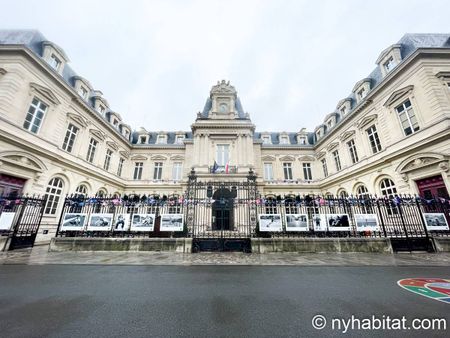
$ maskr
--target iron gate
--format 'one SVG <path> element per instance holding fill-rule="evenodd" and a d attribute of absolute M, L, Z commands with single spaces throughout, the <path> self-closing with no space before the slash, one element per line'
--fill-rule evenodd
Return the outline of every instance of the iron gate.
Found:
<path fill-rule="evenodd" d="M 195 173 L 191 173 L 186 194 L 187 216 L 187 225 L 193 237 L 193 252 L 204 251 L 238 251 L 251 252 L 251 237 L 255 230 L 257 217 L 256 212 L 256 200 L 258 196 L 255 177 L 251 171 L 246 181 L 238 182 L 212 181 L 202 182 L 197 180 Z"/>
<path fill-rule="evenodd" d="M 9 244 L 9 250 L 31 247 L 33 247 L 39 229 L 45 205 L 45 198 L 24 196 L 22 197 L 4 197 L 0 198 L 0 214 L 3 215 L 3 219 L 10 225 L 9 229 L 0 230 L 0 235 L 8 236 Z"/>

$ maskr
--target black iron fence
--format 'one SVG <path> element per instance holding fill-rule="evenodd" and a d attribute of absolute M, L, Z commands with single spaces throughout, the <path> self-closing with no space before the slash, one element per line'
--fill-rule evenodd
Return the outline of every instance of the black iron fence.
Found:
<path fill-rule="evenodd" d="M 35 196 L 9 196 L 7 197 L 0 197 L 0 236 L 6 237 L 10 240 L 9 247 L 10 250 L 21 248 L 29 247 L 33 246 L 38 232 L 42 217 L 46 200 L 45 197 Z"/>
<path fill-rule="evenodd" d="M 57 234 L 59 236 L 112 237 L 186 237 L 203 238 L 298 237 L 381 237 L 398 238 L 438 236 L 450 236 L 448 228 L 450 221 L 450 202 L 439 198 L 427 200 L 414 196 L 397 196 L 393 198 L 369 196 L 361 198 L 352 197 L 344 198 L 325 198 L 318 196 L 256 196 L 256 190 L 250 182 L 215 184 L 198 182 L 195 187 L 182 196 L 133 196 L 102 198 L 88 198 L 81 196 L 68 196 L 65 200 Z"/>

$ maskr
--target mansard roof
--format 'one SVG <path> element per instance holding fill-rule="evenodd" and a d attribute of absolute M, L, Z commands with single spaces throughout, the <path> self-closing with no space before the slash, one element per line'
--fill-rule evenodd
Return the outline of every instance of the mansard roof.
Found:
<path fill-rule="evenodd" d="M 39 57 L 43 57 L 43 52 L 45 44 L 50 44 L 63 56 L 68 59 L 63 49 L 48 40 L 38 30 L 0 30 L 0 45 L 18 45 L 25 46 Z M 405 34 L 398 42 L 395 46 L 399 46 L 402 62 L 410 55 L 419 48 L 450 48 L 450 34 Z M 377 66 L 366 78 L 370 80 L 371 84 L 371 91 L 375 88 L 382 82 L 383 78 L 380 66 Z M 62 78 L 73 88 L 75 80 L 79 75 L 67 64 L 65 64 L 62 73 Z M 350 94 L 339 103 L 343 103 L 346 99 L 350 101 L 350 111 L 346 114 L 350 115 L 358 105 L 354 92 L 350 92 Z M 236 97 L 235 104 L 235 109 L 238 113 L 238 119 L 248 119 L 247 115 L 244 111 L 239 97 Z M 203 110 L 200 114 L 200 118 L 208 118 L 212 105 L 212 99 L 208 97 Z M 99 97 L 99 91 L 92 89 L 87 103 L 94 109 L 95 99 Z M 284 146 L 297 145 L 296 131 L 288 133 L 290 140 L 290 145 L 282 145 Z M 272 140 L 272 145 L 279 145 L 279 137 L 281 133 L 274 133 L 270 133 Z M 168 140 L 167 144 L 174 144 L 175 140 L 176 132 L 167 132 Z M 149 132 L 149 144 L 156 144 L 157 132 Z M 307 132 L 309 145 L 315 143 L 315 133 Z M 137 143 L 139 132 L 132 132 L 131 143 Z M 192 139 L 192 132 L 185 132 L 186 139 Z M 254 139 L 260 139 L 262 133 L 254 133 Z M 338 119 L 337 124 L 341 123 L 340 113 L 336 112 Z M 106 112 L 113 112 L 109 107 Z"/>

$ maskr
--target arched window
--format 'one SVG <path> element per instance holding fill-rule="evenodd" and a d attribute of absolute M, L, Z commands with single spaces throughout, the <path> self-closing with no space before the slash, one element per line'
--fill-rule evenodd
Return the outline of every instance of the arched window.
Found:
<path fill-rule="evenodd" d="M 107 193 L 103 188 L 101 189 L 99 189 L 96 195 L 96 197 L 97 197 L 101 198 L 106 197 Z"/>
<path fill-rule="evenodd" d="M 339 198 L 346 198 L 348 197 L 348 193 L 344 190 L 341 190 L 338 194 Z"/>
<path fill-rule="evenodd" d="M 357 187 L 356 192 L 357 196 L 361 198 L 361 197 L 365 197 L 369 195 L 369 194 L 368 190 L 366 186 L 361 184 Z"/>
<path fill-rule="evenodd" d="M 76 193 L 81 195 L 86 196 L 88 192 L 86 185 L 82 184 L 80 184 L 76 189 Z"/>
<path fill-rule="evenodd" d="M 45 198 L 46 196 L 46 199 L 45 214 L 49 215 L 53 215 L 56 214 L 57 209 L 60 198 L 63 190 L 63 184 L 64 186 L 63 180 L 57 177 L 53 177 L 49 182 L 47 186 L 46 193 Z"/>
<path fill-rule="evenodd" d="M 388 197 L 395 197 L 393 196 L 397 194 L 396 186 L 395 188 L 395 184 L 391 179 L 385 178 L 387 179 L 383 179 L 380 183 L 380 189 L 383 196 Z"/>

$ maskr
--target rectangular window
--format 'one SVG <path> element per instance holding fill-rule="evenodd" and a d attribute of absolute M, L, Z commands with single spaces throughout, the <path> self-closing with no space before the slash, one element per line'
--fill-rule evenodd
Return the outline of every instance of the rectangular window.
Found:
<path fill-rule="evenodd" d="M 332 153 L 334 160 L 335 161 L 336 171 L 341 171 L 341 164 L 338 150 L 337 150 Z"/>
<path fill-rule="evenodd" d="M 392 70 L 396 65 L 394 61 L 393 57 L 390 57 L 384 64 L 385 70 L 388 72 Z"/>
<path fill-rule="evenodd" d="M 135 162 L 135 165 L 133 177 L 134 180 L 140 180 L 142 177 L 143 166 L 143 162 Z"/>
<path fill-rule="evenodd" d="M 121 157 L 119 160 L 117 172 L 117 176 L 121 177 L 123 168 L 124 161 L 125 159 Z"/>
<path fill-rule="evenodd" d="M 411 104 L 410 100 L 408 99 L 400 105 L 401 106 L 396 107 L 396 110 L 400 119 L 401 124 L 403 129 L 406 136 L 412 134 L 420 129 L 419 126 L 418 122 Z"/>
<path fill-rule="evenodd" d="M 223 145 L 218 144 L 216 150 L 216 161 L 219 166 L 225 166 L 229 161 L 229 145 L 227 144 L 221 144 Z"/>
<path fill-rule="evenodd" d="M 271 142 L 270 136 L 263 136 L 263 144 L 270 144 Z"/>
<path fill-rule="evenodd" d="M 302 136 L 300 136 L 299 139 L 299 144 L 304 145 L 306 144 L 306 137 Z"/>
<path fill-rule="evenodd" d="M 321 161 L 323 170 L 324 177 L 327 177 L 328 175 L 328 171 L 326 159 L 322 159 Z"/>
<path fill-rule="evenodd" d="M 25 129 L 34 133 L 37 134 L 42 123 L 43 118 L 47 110 L 48 106 L 35 97 L 32 101 L 28 110 L 23 126 Z"/>
<path fill-rule="evenodd" d="M 379 138 L 375 125 L 374 125 L 369 128 L 366 131 L 368 135 L 369 141 L 372 151 L 373 154 L 375 154 L 382 150 L 381 144 Z"/>
<path fill-rule="evenodd" d="M 366 97 L 366 92 L 365 88 L 361 88 L 363 89 L 359 90 L 357 94 L 359 99 L 360 100 L 364 99 L 365 95 Z"/>
<path fill-rule="evenodd" d="M 304 178 L 307 182 L 308 181 L 312 180 L 312 176 L 311 163 L 303 163 L 303 170 Z"/>
<path fill-rule="evenodd" d="M 99 105 L 97 111 L 102 115 L 104 115 L 105 111 L 105 107 L 101 105 Z"/>
<path fill-rule="evenodd" d="M 61 62 L 58 57 L 57 58 L 55 54 L 51 54 L 51 55 L 49 63 L 51 67 L 58 71 L 59 68 L 61 64 Z"/>
<path fill-rule="evenodd" d="M 289 144 L 289 138 L 286 136 L 284 136 L 280 138 L 280 144 Z"/>
<path fill-rule="evenodd" d="M 347 144 L 349 151 L 351 159 L 353 164 L 357 163 L 359 160 L 355 144 L 354 140 L 353 139 L 348 142 L 347 143 Z"/>
<path fill-rule="evenodd" d="M 267 181 L 272 181 L 273 179 L 273 168 L 272 163 L 264 163 L 264 179 Z"/>
<path fill-rule="evenodd" d="M 154 167 L 154 172 L 153 179 L 156 180 L 160 180 L 162 179 L 162 175 L 163 163 L 161 162 L 155 162 Z"/>
<path fill-rule="evenodd" d="M 176 144 L 183 144 L 184 138 L 184 136 L 182 135 L 177 135 L 176 138 Z"/>
<path fill-rule="evenodd" d="M 62 147 L 62 149 L 70 153 L 71 152 L 72 152 L 73 147 L 76 137 L 77 134 L 79 130 L 79 128 L 72 124 L 69 124 L 68 128 L 67 129 Z"/>
<path fill-rule="evenodd" d="M 347 109 L 345 106 L 341 108 L 340 111 L 342 115 L 345 115 L 347 113 Z"/>
<path fill-rule="evenodd" d="M 86 159 L 88 162 L 92 163 L 94 159 L 96 150 L 98 143 L 94 138 L 91 138 L 90 140 L 87 154 Z"/>
<path fill-rule="evenodd" d="M 89 98 L 88 97 L 88 90 L 82 86 L 80 86 L 80 88 L 78 92 L 80 96 L 81 96 L 85 99 Z"/>
<path fill-rule="evenodd" d="M 182 162 L 174 162 L 173 164 L 172 179 L 176 181 L 180 181 L 182 178 Z"/>
<path fill-rule="evenodd" d="M 145 136 L 140 136 L 139 139 L 139 143 L 142 144 L 146 144 L 147 142 L 147 137 Z"/>
<path fill-rule="evenodd" d="M 284 177 L 285 180 L 291 180 L 293 179 L 292 170 L 292 164 L 290 163 L 283 163 L 283 167 Z"/>
<path fill-rule="evenodd" d="M 111 159 L 113 152 L 112 150 L 108 149 L 107 148 L 105 159 L 103 169 L 104 167 L 104 170 L 108 171 L 110 167 Z"/>
<path fill-rule="evenodd" d="M 157 143 L 159 144 L 163 144 L 167 143 L 166 140 L 166 136 L 164 135 L 158 135 L 157 139 Z"/>

